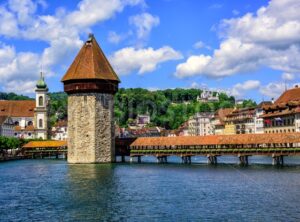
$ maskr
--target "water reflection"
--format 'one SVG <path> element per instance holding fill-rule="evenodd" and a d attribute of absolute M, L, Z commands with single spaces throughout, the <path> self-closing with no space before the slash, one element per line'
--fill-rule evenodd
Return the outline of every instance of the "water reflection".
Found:
<path fill-rule="evenodd" d="M 45 160 L 26 160 L 0 164 L 0 209 L 1 221 L 201 221 L 205 220 L 244 221 L 298 221 L 300 217 L 300 167 L 296 166 L 279 168 L 268 165 L 251 165 L 247 167 L 241 167 L 235 164 L 211 166 L 204 164 L 185 165 L 177 164 L 151 164 L 147 163 L 137 164 L 72 165 L 68 165 L 65 161 Z M 200 162 L 205 159 L 194 159 Z"/>

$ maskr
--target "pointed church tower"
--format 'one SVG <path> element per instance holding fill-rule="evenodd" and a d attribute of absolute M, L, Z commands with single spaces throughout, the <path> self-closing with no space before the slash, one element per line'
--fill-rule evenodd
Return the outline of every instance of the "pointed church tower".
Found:
<path fill-rule="evenodd" d="M 35 134 L 35 138 L 42 139 L 48 139 L 48 128 L 49 124 L 48 111 L 48 88 L 44 80 L 43 74 L 41 71 L 41 75 L 40 78 L 37 82 L 35 91 L 36 93 L 36 107 L 34 110 L 34 122 Z"/>
<path fill-rule="evenodd" d="M 96 163 L 115 162 L 114 115 L 114 95 L 117 91 L 120 80 L 112 68 L 93 35 L 91 33 L 88 39 L 84 44 L 73 62 L 62 79 L 64 86 L 64 90 L 68 95 L 68 163 Z"/>

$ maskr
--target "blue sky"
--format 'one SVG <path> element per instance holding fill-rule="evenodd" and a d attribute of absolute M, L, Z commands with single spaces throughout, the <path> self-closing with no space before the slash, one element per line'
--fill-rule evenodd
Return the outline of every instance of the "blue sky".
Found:
<path fill-rule="evenodd" d="M 250 98 L 259 101 L 277 97 L 286 87 L 291 87 L 299 81 L 300 63 L 300 4 L 298 0 L 166 0 L 84 0 L 78 1 L 10 0 L 0 2 L 0 85 L 0 91 L 15 92 L 29 95 L 33 92 L 35 83 L 41 69 L 45 72 L 47 82 L 51 91 L 62 91 L 60 80 L 90 32 L 93 33 L 122 81 L 120 87 L 141 87 L 153 90 L 169 88 L 206 88 L 225 91 L 239 98 Z"/>

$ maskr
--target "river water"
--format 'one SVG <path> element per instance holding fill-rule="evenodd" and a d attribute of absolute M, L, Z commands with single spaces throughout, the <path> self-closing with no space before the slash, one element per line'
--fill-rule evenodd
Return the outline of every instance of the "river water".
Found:
<path fill-rule="evenodd" d="M 295 165 L 280 167 L 276 167 L 271 165 L 253 164 L 247 167 L 241 167 L 235 164 L 221 164 L 214 166 L 203 164 L 182 165 L 169 163 L 164 165 L 152 163 L 133 164 L 69 165 L 64 160 L 23 160 L 0 163 L 0 221 L 160 221 L 300 221 L 300 166 Z"/>

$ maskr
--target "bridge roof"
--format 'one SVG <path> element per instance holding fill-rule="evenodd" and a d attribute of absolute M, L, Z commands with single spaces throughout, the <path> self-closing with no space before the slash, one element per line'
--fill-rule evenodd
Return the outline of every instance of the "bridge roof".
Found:
<path fill-rule="evenodd" d="M 142 146 L 185 146 L 208 145 L 226 145 L 239 144 L 243 145 L 250 144 L 269 144 L 292 143 L 300 143 L 300 133 L 276 133 L 272 134 L 249 134 L 227 135 L 221 135 L 199 136 L 190 136 L 168 137 L 142 137 L 138 138 L 130 145 L 131 147 Z"/>
<path fill-rule="evenodd" d="M 67 141 L 32 141 L 28 143 L 23 146 L 23 148 L 51 148 L 66 147 L 67 145 Z"/>

